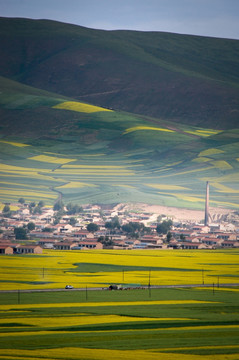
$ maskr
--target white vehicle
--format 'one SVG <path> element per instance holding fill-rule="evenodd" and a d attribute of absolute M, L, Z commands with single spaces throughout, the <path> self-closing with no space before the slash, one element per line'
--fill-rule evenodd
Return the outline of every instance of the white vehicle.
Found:
<path fill-rule="evenodd" d="M 65 288 L 66 289 L 74 289 L 74 287 L 70 285 L 66 285 Z"/>

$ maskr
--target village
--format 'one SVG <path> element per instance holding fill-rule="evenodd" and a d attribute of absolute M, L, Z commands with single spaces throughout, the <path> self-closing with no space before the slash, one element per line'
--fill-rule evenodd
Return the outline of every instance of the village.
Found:
<path fill-rule="evenodd" d="M 19 203 L 5 204 L 1 214 L 0 223 L 0 254 L 41 254 L 43 249 L 66 250 L 123 249 L 127 250 L 136 249 L 157 249 L 162 250 L 173 249 L 177 250 L 182 249 L 204 249 L 235 248 L 239 247 L 239 225 L 237 220 L 230 222 L 221 220 L 216 222 L 207 224 L 190 220 L 183 222 L 168 215 L 159 215 L 151 212 L 128 210 L 124 204 L 119 204 L 114 206 L 102 207 L 98 205 L 90 205 L 80 206 L 69 204 L 65 206 L 61 203 L 56 203 L 53 208 L 44 206 L 43 202 L 26 204 L 24 199 L 19 199 Z"/>

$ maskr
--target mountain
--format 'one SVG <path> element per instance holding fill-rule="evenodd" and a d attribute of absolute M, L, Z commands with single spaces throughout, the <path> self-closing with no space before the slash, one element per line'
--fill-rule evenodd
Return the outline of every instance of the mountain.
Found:
<path fill-rule="evenodd" d="M 124 202 L 139 202 L 200 209 L 204 208 L 206 180 L 210 182 L 210 205 L 238 209 L 239 187 L 238 71 L 238 41 L 159 33 L 149 33 L 126 31 L 99 31 L 45 20 L 9 19 L 2 18 L 0 22 L 0 45 L 1 49 L 0 70 L 0 173 L 1 177 L 0 198 L 1 202 L 16 201 L 22 196 L 28 201 L 42 200 L 51 205 L 61 197 L 65 203 L 71 202 L 80 204 L 91 203 L 106 204 Z"/>
<path fill-rule="evenodd" d="M 0 75 L 25 84 L 96 105 L 169 120 L 197 126 L 215 127 L 219 129 L 237 128 L 238 124 L 239 110 L 239 41 L 233 40 L 157 32 L 119 31 L 111 31 L 95 30 L 73 25 L 44 20 L 16 19 L 0 18 L 0 25 Z"/>

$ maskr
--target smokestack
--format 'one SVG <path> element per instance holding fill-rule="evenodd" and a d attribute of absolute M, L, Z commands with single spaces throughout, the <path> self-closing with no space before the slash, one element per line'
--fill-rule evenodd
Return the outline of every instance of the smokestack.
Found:
<path fill-rule="evenodd" d="M 209 183 L 207 180 L 206 185 L 206 194 L 205 209 L 205 216 L 204 225 L 207 226 L 208 226 L 209 222 Z"/>

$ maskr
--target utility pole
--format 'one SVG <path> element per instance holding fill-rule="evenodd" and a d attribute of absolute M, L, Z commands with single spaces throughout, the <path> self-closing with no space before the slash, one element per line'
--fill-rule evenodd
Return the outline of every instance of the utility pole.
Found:
<path fill-rule="evenodd" d="M 149 270 L 149 280 L 148 285 L 149 293 L 149 297 L 151 297 L 151 282 L 150 284 L 151 276 L 151 270 Z"/>

